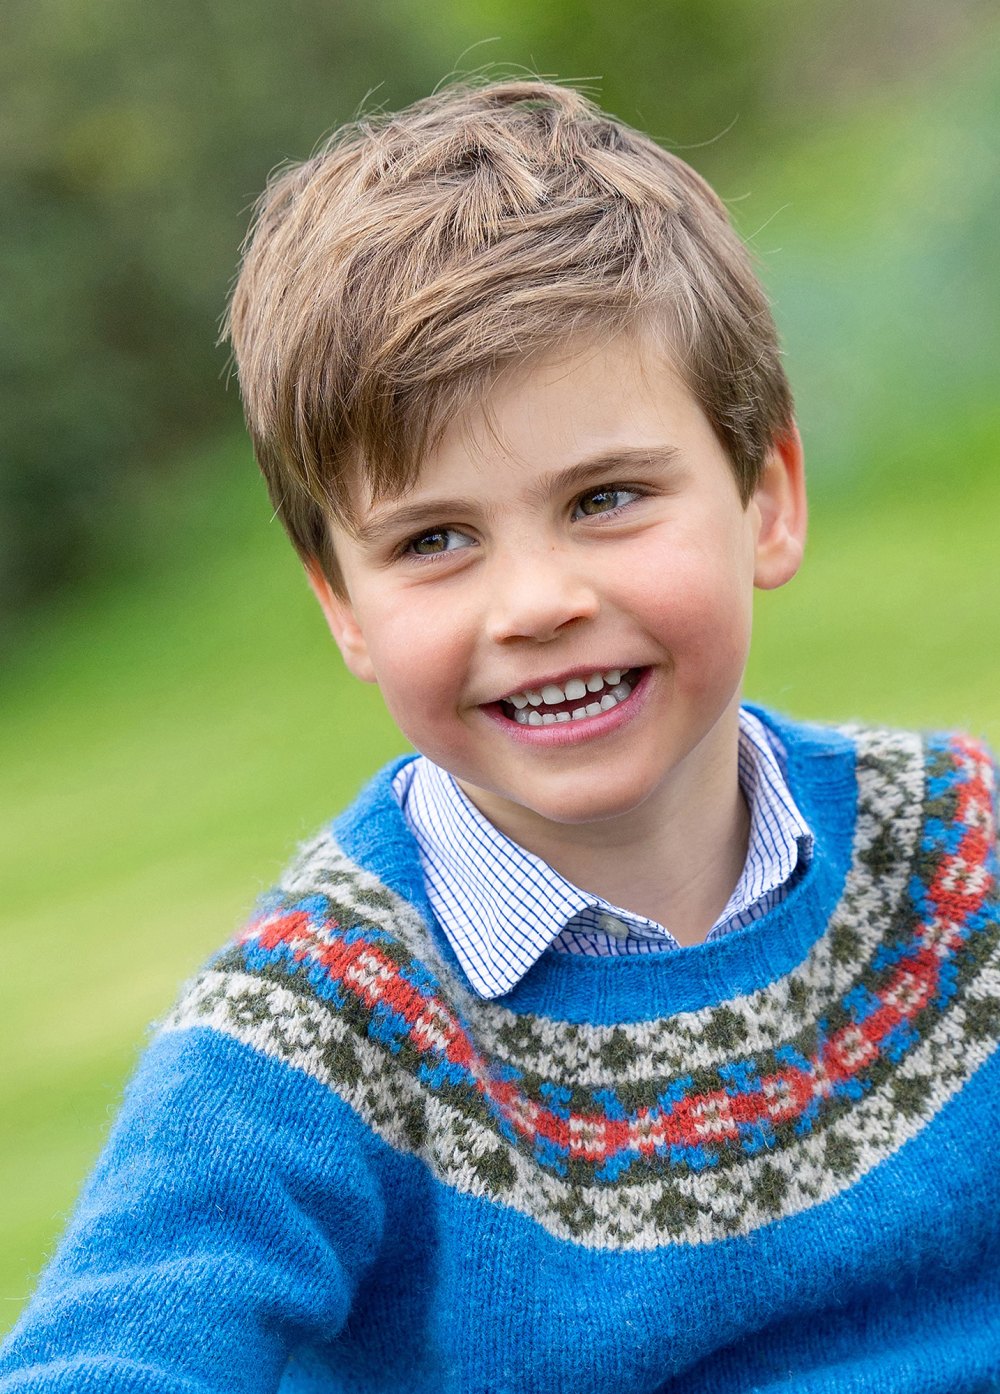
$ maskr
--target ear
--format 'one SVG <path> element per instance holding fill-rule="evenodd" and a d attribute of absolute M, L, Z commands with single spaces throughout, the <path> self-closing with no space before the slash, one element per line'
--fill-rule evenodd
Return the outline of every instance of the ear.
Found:
<path fill-rule="evenodd" d="M 365 682 L 375 683 L 376 677 L 363 632 L 357 621 L 349 597 L 336 591 L 316 560 L 310 560 L 305 567 L 308 581 L 317 599 L 347 667 L 354 676 Z"/>
<path fill-rule="evenodd" d="M 807 525 L 807 510 L 802 442 L 797 428 L 793 422 L 786 432 L 776 439 L 769 452 L 753 499 L 761 518 L 755 554 L 754 585 L 762 589 L 772 589 L 783 585 L 795 575 L 802 561 Z"/>

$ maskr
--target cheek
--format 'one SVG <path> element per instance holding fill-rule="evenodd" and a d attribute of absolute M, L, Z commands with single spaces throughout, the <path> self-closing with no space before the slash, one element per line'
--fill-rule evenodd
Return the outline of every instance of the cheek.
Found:
<path fill-rule="evenodd" d="M 752 612 L 752 588 L 727 571 L 693 568 L 671 578 L 652 599 L 651 622 L 672 659 L 678 679 L 691 688 L 708 687 L 742 674 L 749 652 Z"/>
<path fill-rule="evenodd" d="M 429 616 L 407 612 L 404 616 L 398 607 L 389 607 L 370 624 L 369 633 L 378 636 L 368 647 L 376 679 L 386 705 L 400 729 L 415 744 L 428 740 L 424 733 L 455 716 L 468 666 L 462 657 L 462 644 L 453 625 L 433 623 Z"/>

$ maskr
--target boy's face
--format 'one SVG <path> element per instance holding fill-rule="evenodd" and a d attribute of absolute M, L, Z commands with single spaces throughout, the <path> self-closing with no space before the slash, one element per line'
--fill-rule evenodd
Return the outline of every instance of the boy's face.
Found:
<path fill-rule="evenodd" d="M 738 699 L 750 641 L 752 587 L 781 585 L 798 568 L 805 522 L 800 449 L 795 431 L 772 451 L 755 497 L 743 508 L 728 457 L 691 393 L 662 357 L 632 340 L 539 362 L 498 386 L 488 400 L 489 424 L 481 411 L 453 423 L 406 494 L 362 507 L 358 534 L 333 530 L 347 597 L 336 597 L 318 574 L 311 577 L 345 660 L 357 677 L 378 683 L 395 721 L 416 748 L 457 777 L 471 799 L 504 831 L 529 846 L 562 825 L 628 819 L 641 809 L 655 817 L 677 815 L 690 791 L 735 774 Z"/>

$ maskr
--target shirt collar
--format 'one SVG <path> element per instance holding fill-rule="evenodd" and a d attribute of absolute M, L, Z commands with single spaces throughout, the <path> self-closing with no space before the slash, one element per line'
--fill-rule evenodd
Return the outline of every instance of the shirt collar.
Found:
<path fill-rule="evenodd" d="M 428 899 L 475 992 L 492 999 L 511 990 L 573 918 L 585 910 L 603 910 L 642 933 L 664 935 L 663 927 L 614 905 L 569 883 L 541 859 L 507 838 L 473 806 L 451 775 L 422 756 L 404 765 L 393 778 L 393 791 L 418 846 Z M 812 855 L 812 836 L 785 781 L 770 733 L 753 713 L 740 709 L 739 777 L 751 818 L 748 856 L 740 880 L 711 934 L 750 921 L 755 906 L 762 904 Z M 675 943 L 667 933 L 665 947 Z"/>

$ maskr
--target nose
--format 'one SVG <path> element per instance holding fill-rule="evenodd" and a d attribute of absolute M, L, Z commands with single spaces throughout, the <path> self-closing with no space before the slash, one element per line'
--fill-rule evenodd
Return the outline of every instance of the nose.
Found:
<path fill-rule="evenodd" d="M 597 587 L 581 566 L 579 558 L 570 559 L 560 548 L 524 550 L 498 557 L 489 580 L 490 589 L 486 627 L 487 636 L 496 644 L 526 639 L 544 643 L 554 639 L 569 627 L 595 617 L 599 607 Z"/>

